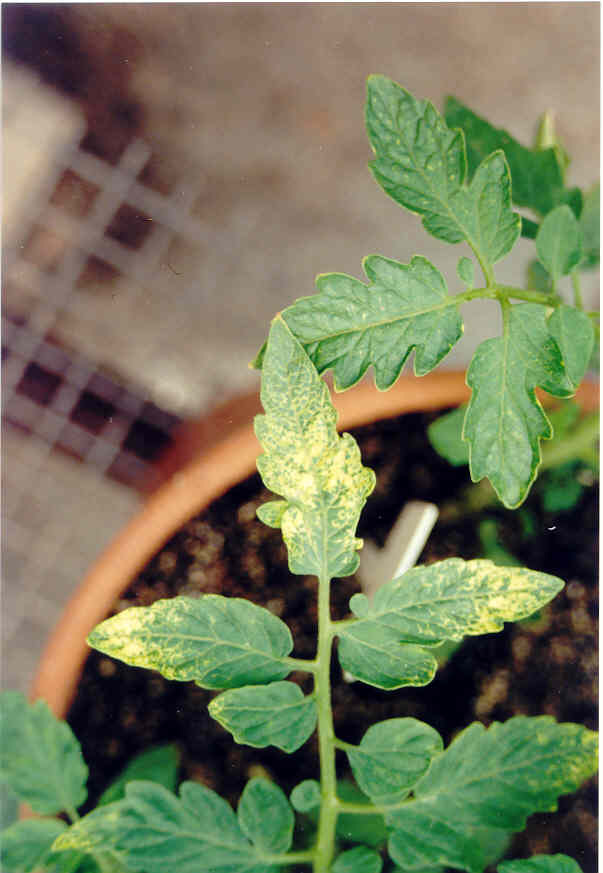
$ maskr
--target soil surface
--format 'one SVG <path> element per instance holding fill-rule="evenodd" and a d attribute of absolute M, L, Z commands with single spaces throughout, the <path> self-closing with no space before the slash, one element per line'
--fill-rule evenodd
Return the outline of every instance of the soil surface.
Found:
<path fill-rule="evenodd" d="M 377 486 L 363 514 L 358 534 L 382 546 L 404 503 L 414 498 L 438 503 L 442 514 L 419 561 L 423 564 L 449 557 L 494 557 L 484 544 L 483 521 L 498 532 L 495 547 L 509 551 L 525 566 L 560 576 L 568 583 L 559 596 L 534 619 L 507 626 L 503 632 L 467 639 L 426 687 L 388 693 L 360 683 L 345 683 L 335 656 L 332 668 L 335 730 L 340 738 L 356 744 L 371 724 L 390 717 L 413 716 L 433 724 L 448 744 L 458 731 L 476 719 L 486 724 L 520 714 L 548 714 L 596 728 L 596 538 L 598 500 L 595 485 L 586 484 L 575 507 L 552 514 L 543 509 L 544 476 L 537 483 L 522 510 L 511 513 L 494 504 L 478 516 L 458 513 L 469 482 L 467 468 L 453 468 L 426 445 L 425 427 L 436 416 L 416 414 L 354 430 L 365 463 L 377 472 Z M 261 766 L 288 792 L 303 779 L 318 777 L 316 737 L 291 756 L 271 748 L 261 750 L 239 745 L 207 714 L 207 704 L 215 694 L 188 683 L 169 682 L 155 673 L 126 666 L 94 651 L 89 657 L 68 720 L 81 742 L 88 767 L 91 803 L 131 757 L 151 744 L 176 740 L 182 752 L 182 777 L 200 780 L 235 804 L 248 778 Z M 265 606 L 288 623 L 295 641 L 295 657 L 315 656 L 316 580 L 290 575 L 280 533 L 257 521 L 254 510 L 270 496 L 256 475 L 233 489 L 181 529 L 153 559 L 115 605 L 115 611 L 179 594 L 215 593 L 246 598 Z M 576 859 L 586 873 L 596 871 L 596 787 L 594 779 L 576 794 L 560 799 L 559 812 L 532 816 L 525 833 L 515 838 L 507 857 L 527 857 L 532 854 L 563 852 Z M 360 586 L 352 576 L 332 583 L 332 617 L 345 618 L 350 597 Z M 349 775 L 343 754 L 337 763 L 341 777 Z M 290 677 L 309 690 L 307 677 L 295 673 Z"/>

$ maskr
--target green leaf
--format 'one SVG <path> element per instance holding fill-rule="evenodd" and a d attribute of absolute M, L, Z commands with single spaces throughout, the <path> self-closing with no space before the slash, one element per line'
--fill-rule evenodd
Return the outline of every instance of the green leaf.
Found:
<path fill-rule="evenodd" d="M 372 364 L 375 371 L 375 381 L 379 390 L 386 390 L 397 380 L 410 353 L 415 348 L 414 372 L 422 376 L 437 366 L 461 336 L 463 327 L 456 300 L 450 296 L 443 275 L 425 258 L 416 255 L 408 265 L 376 255 L 364 258 L 363 267 L 369 280 L 368 286 L 347 275 L 335 273 L 320 275 L 317 280 L 318 294 L 300 299 L 282 313 L 291 332 L 304 347 L 318 371 L 333 370 L 336 390 L 343 390 L 357 383 Z"/>
<path fill-rule="evenodd" d="M 240 800 L 237 814 L 239 825 L 244 834 L 262 853 L 271 854 L 285 853 L 291 848 L 295 819 L 293 811 L 282 789 L 265 779 L 258 778 L 250 780 L 246 785 Z"/>
<path fill-rule="evenodd" d="M 469 258 L 463 256 L 459 258 L 456 269 L 459 279 L 462 281 L 469 287 L 473 287 L 474 281 L 474 262 Z"/>
<path fill-rule="evenodd" d="M 381 873 L 382 867 L 382 860 L 379 854 L 363 846 L 359 846 L 339 854 L 331 869 L 332 873 Z"/>
<path fill-rule="evenodd" d="M 283 678 L 292 672 L 286 657 L 294 646 L 287 625 L 267 610 L 244 599 L 209 594 L 196 598 L 182 596 L 158 601 L 149 607 L 131 607 L 101 623 L 89 634 L 88 641 L 92 647 L 134 666 L 157 670 L 169 680 L 194 681 L 201 687 L 212 689 L 234 688 L 252 683 L 263 683 Z"/>
<path fill-rule="evenodd" d="M 437 669 L 437 662 L 433 655 L 419 646 L 400 644 L 396 634 L 388 631 L 384 633 L 383 628 L 379 622 L 369 620 L 354 622 L 339 628 L 339 637 L 338 656 L 342 669 L 352 675 L 355 679 L 384 690 L 393 690 L 408 686 L 423 686 L 431 682 Z"/>
<path fill-rule="evenodd" d="M 85 801 L 88 770 L 83 759 L 79 743 L 68 725 L 55 717 L 45 702 L 40 699 L 31 705 L 21 693 L 6 690 L 0 697 L 0 722 L 2 741 L 0 745 L 0 779 L 8 784 L 14 792 L 36 812 L 43 815 L 50 815 L 66 810 L 71 812 Z"/>
<path fill-rule="evenodd" d="M 539 224 L 529 219 L 522 215 L 521 236 L 527 239 L 535 240 L 539 228 Z"/>
<path fill-rule="evenodd" d="M 576 218 L 580 218 L 583 210 L 583 196 L 581 190 L 576 187 L 569 189 L 565 189 L 559 197 L 558 205 L 568 205 L 572 211 Z"/>
<path fill-rule="evenodd" d="M 503 153 L 499 151 L 493 153 L 480 164 L 467 190 L 462 188 L 455 197 L 451 198 L 450 205 L 464 231 L 464 238 L 472 247 L 490 266 L 503 258 L 512 248 L 520 235 L 522 218 L 511 210 L 511 179 L 508 166 Z"/>
<path fill-rule="evenodd" d="M 445 873 L 445 868 L 439 865 L 435 866 L 432 866 L 419 869 L 413 869 L 413 873 Z M 391 869 L 391 873 L 408 873 L 408 871 L 400 867 L 396 866 Z"/>
<path fill-rule="evenodd" d="M 421 215 L 428 231 L 451 243 L 461 242 L 465 236 L 447 202 L 450 196 L 458 192 L 465 180 L 466 164 L 464 141 L 462 133 L 448 129 L 443 119 L 430 102 L 417 99 L 396 83 L 383 76 L 370 76 L 367 83 L 366 123 L 368 135 L 377 158 L 369 165 L 377 181 L 396 202 Z"/>
<path fill-rule="evenodd" d="M 96 856 L 73 851 L 53 852 L 46 866 L 46 873 L 101 873 L 99 863 L 104 865 L 103 870 L 111 869 L 112 873 L 126 873 L 126 869 L 115 854 L 98 852 Z"/>
<path fill-rule="evenodd" d="M 567 376 L 574 389 L 578 388 L 587 370 L 594 347 L 594 331 L 590 320 L 586 313 L 567 305 L 560 305 L 553 313 L 548 320 L 548 329 L 559 347 Z"/>
<path fill-rule="evenodd" d="M 464 837 L 462 830 L 439 820 L 434 824 L 425 814 L 417 813 L 414 808 L 409 808 L 402 827 L 392 833 L 388 845 L 390 857 L 401 864 L 404 871 L 421 871 L 437 864 L 441 859 L 455 868 L 474 871 L 484 869 L 483 857 L 478 846 L 474 845 L 468 837 Z"/>
<path fill-rule="evenodd" d="M 315 698 L 304 695 L 299 686 L 291 682 L 282 681 L 263 686 L 249 686 L 225 692 L 211 701 L 208 708 L 211 716 L 233 735 L 236 742 L 258 748 L 273 745 L 290 754 L 303 745 L 315 729 L 317 716 Z"/>
<path fill-rule="evenodd" d="M 498 873 L 581 873 L 581 869 L 577 862 L 571 858 L 563 854 L 556 854 L 554 855 L 537 855 L 527 859 L 523 859 L 506 861 L 497 866 Z"/>
<path fill-rule="evenodd" d="M 545 471 L 540 479 L 541 485 L 540 490 L 543 510 L 548 513 L 558 513 L 567 511 L 575 507 L 582 495 L 584 488 L 577 476 L 581 468 L 580 462 L 572 461 Z"/>
<path fill-rule="evenodd" d="M 363 594 L 354 595 L 350 603 L 351 608 L 360 619 L 343 622 L 336 627 L 340 637 L 339 656 L 342 667 L 364 682 L 388 690 L 410 684 L 427 684 L 433 677 L 437 665 L 433 656 L 420 646 L 434 646 L 445 640 L 459 640 L 468 635 L 477 635 L 501 630 L 504 622 L 526 617 L 553 598 L 563 586 L 563 582 L 555 577 L 521 568 L 499 567 L 486 560 L 465 561 L 457 557 L 425 566 L 416 567 L 378 589 L 371 604 Z"/>
<path fill-rule="evenodd" d="M 512 831 L 508 831 L 493 827 L 481 826 L 473 829 L 472 834 L 473 839 L 480 844 L 486 865 L 491 865 L 499 861 L 510 848 L 514 835 Z"/>
<path fill-rule="evenodd" d="M 261 398 L 266 414 L 255 417 L 255 431 L 264 450 L 256 464 L 266 486 L 285 499 L 287 505 L 284 509 L 281 500 L 259 511 L 260 518 L 269 517 L 271 525 L 279 522 L 289 555 L 289 567 L 293 573 L 332 577 L 351 575 L 359 564 L 357 552 L 363 542 L 354 536 L 360 513 L 375 482 L 374 472 L 362 466 L 358 446 L 348 433 L 339 438 L 336 428 L 336 416 L 326 384 L 321 380 L 314 366 L 281 317 L 273 321 L 263 364 Z"/>
<path fill-rule="evenodd" d="M 256 513 L 257 517 L 265 524 L 270 527 L 280 529 L 285 512 L 289 505 L 287 501 L 283 500 L 272 500 L 261 505 L 257 508 Z"/>
<path fill-rule="evenodd" d="M 500 535 L 499 524 L 494 518 L 483 518 L 478 525 L 478 534 L 481 548 L 479 553 L 482 557 L 492 561 L 499 566 L 521 566 L 521 561 L 505 547 Z"/>
<path fill-rule="evenodd" d="M 514 508 L 523 501 L 535 477 L 540 458 L 539 439 L 552 436 L 550 424 L 533 390 L 538 385 L 558 397 L 570 396 L 574 391 L 557 344 L 551 335 L 546 319 L 546 308 L 538 304 L 525 303 L 509 307 L 503 330 L 503 336 L 484 341 L 478 346 L 467 373 L 467 383 L 473 390 L 465 420 L 463 438 L 469 443 L 471 479 L 475 482 L 487 476 L 505 507 Z"/>
<path fill-rule="evenodd" d="M 146 749 L 132 760 L 128 764 L 101 796 L 97 805 L 103 805 L 119 800 L 125 796 L 125 787 L 129 782 L 139 780 L 148 780 L 162 785 L 169 790 L 174 791 L 177 787 L 180 762 L 180 756 L 178 748 L 173 744 L 167 744 Z"/>
<path fill-rule="evenodd" d="M 204 870 L 218 870 L 222 873 L 269 873 L 271 865 L 246 838 L 230 805 L 213 791 L 198 783 L 186 782 L 181 785 L 179 799 L 157 783 L 135 782 L 127 786 L 125 799 L 97 809 L 78 821 L 56 840 L 55 849 L 76 849 L 90 851 L 100 848 L 117 852 L 130 870 L 148 873 L 163 873 L 167 870 L 176 870 L 180 873 L 199 873 L 200 858 Z"/>
<path fill-rule="evenodd" d="M 1 861 L 3 873 L 29 873 L 46 865 L 51 853 L 51 847 L 54 841 L 67 826 L 64 822 L 57 819 L 35 819 L 31 818 L 16 822 L 0 833 Z"/>
<path fill-rule="evenodd" d="M 433 758 L 443 751 L 443 743 L 441 737 L 432 727 L 413 718 L 393 718 L 372 725 L 365 733 L 359 745 L 353 749 L 347 749 L 347 755 L 355 778 L 362 790 L 376 806 L 385 806 L 397 803 L 404 799 L 411 789 L 426 772 Z"/>
<path fill-rule="evenodd" d="M 443 415 L 429 425 L 427 431 L 428 437 L 434 449 L 453 466 L 462 466 L 469 463 L 469 446 L 462 440 L 463 425 L 468 405 L 464 404 Z"/>
<path fill-rule="evenodd" d="M 493 828 L 512 831 L 520 831 L 531 813 L 555 811 L 559 796 L 575 790 L 596 771 L 596 734 L 578 725 L 557 723 L 549 716 L 530 718 L 518 716 L 504 723 L 494 723 L 486 730 L 480 723 L 475 723 L 458 735 L 445 752 L 434 759 L 427 773 L 414 788 L 414 800 L 389 813 L 387 822 L 394 828 L 389 845 L 389 852 L 396 864 L 412 870 L 437 864 L 444 864 L 474 873 L 481 873 L 486 863 L 484 847 L 473 834 L 475 828 Z"/>
<path fill-rule="evenodd" d="M 552 293 L 552 284 L 550 275 L 539 261 L 535 259 L 529 263 L 527 270 L 527 284 L 530 289 L 548 294 Z"/>
<path fill-rule="evenodd" d="M 554 148 L 533 150 L 522 145 L 503 129 L 498 129 L 476 114 L 454 97 L 448 97 L 445 102 L 444 117 L 449 128 L 461 128 L 465 135 L 469 175 L 472 176 L 481 162 L 494 151 L 503 149 L 511 173 L 513 202 L 519 206 L 529 207 L 544 216 L 558 203 L 563 191 L 563 173 L 556 156 Z"/>
<path fill-rule="evenodd" d="M 582 237 L 583 251 L 583 259 L 580 267 L 585 269 L 596 267 L 600 259 L 600 188 L 598 183 L 585 195 L 582 212 L 580 216 L 580 229 Z"/>
<path fill-rule="evenodd" d="M 548 415 L 551 425 L 553 426 L 555 439 L 564 438 L 569 434 L 580 418 L 580 408 L 576 402 L 570 398 L 562 401 L 557 407 L 549 411 Z"/>
<path fill-rule="evenodd" d="M 337 820 L 336 831 L 337 836 L 342 840 L 353 843 L 359 843 L 375 849 L 385 845 L 389 834 L 383 814 L 378 811 L 365 795 L 351 779 L 337 780 L 337 795 L 342 801 L 366 806 L 366 813 L 340 813 Z"/>
<path fill-rule="evenodd" d="M 554 149 L 558 164 L 563 178 L 571 162 L 569 155 L 563 146 L 555 130 L 554 116 L 551 111 L 546 111 L 542 116 L 539 123 L 534 143 L 534 148 L 538 151 L 550 148 Z"/>
<path fill-rule="evenodd" d="M 99 863 L 104 864 L 103 870 L 109 869 L 109 864 L 112 873 L 126 873 L 126 869 L 119 861 L 115 855 L 104 854 L 99 852 L 96 857 L 98 861 L 91 855 L 73 851 L 54 852 L 50 855 L 45 868 L 45 873 L 101 873 Z"/>
<path fill-rule="evenodd" d="M 536 239 L 536 247 L 539 259 L 552 278 L 554 283 L 560 278 L 568 274 L 580 261 L 582 257 L 582 248 L 580 228 L 577 219 L 569 206 L 565 205 L 556 208 L 545 217 L 540 226 Z"/>
<path fill-rule="evenodd" d="M 521 218 L 511 211 L 511 179 L 504 153 L 500 150 L 487 156 L 476 170 L 470 185 L 466 186 L 466 158 L 463 132 L 449 129 L 443 119 L 430 102 L 417 99 L 394 82 L 382 76 L 370 76 L 368 82 L 366 117 L 367 131 L 376 156 L 370 167 L 378 183 L 398 203 L 421 216 L 426 230 L 438 238 L 451 243 L 466 241 L 490 267 L 509 252 L 520 234 Z"/>
<path fill-rule="evenodd" d="M 91 812 L 76 821 L 55 839 L 52 848 L 54 852 L 65 852 L 74 851 L 94 854 L 105 851 L 110 852 L 115 851 L 122 818 L 127 813 L 128 803 L 125 798 L 113 803 L 97 807 Z M 153 783 L 130 783 L 130 786 L 138 784 L 149 784 Z"/>
<path fill-rule="evenodd" d="M 475 873 L 483 871 L 493 853 L 492 846 L 496 847 L 493 860 L 497 860 L 501 853 L 498 848 L 508 845 L 508 832 L 494 828 L 479 828 L 458 823 L 453 819 L 442 819 L 437 811 L 433 820 L 426 809 L 416 810 L 413 804 L 408 804 L 408 812 L 402 826 L 392 832 L 387 846 L 391 858 L 400 862 L 404 873 L 423 873 L 423 871 L 442 870 L 450 866 Z M 456 814 L 456 809 L 451 807 L 452 816 Z"/>
<path fill-rule="evenodd" d="M 414 567 L 401 576 L 380 587 L 374 597 L 367 620 L 377 621 L 395 629 L 399 642 L 409 642 L 425 645 L 436 645 L 445 640 L 459 640 L 468 635 L 480 635 L 502 630 L 505 621 L 514 621 L 527 617 L 552 599 L 564 586 L 563 581 L 557 577 L 524 568 L 497 567 L 491 561 L 450 558 L 424 566 Z"/>
<path fill-rule="evenodd" d="M 321 802 L 321 792 L 320 783 L 316 780 L 311 779 L 304 780 L 293 788 L 290 797 L 290 801 L 294 809 L 301 813 L 308 813 L 320 806 Z"/>

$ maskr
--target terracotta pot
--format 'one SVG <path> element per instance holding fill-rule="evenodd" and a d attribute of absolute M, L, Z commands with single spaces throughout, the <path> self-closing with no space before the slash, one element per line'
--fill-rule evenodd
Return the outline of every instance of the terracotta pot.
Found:
<path fill-rule="evenodd" d="M 47 644 L 31 688 L 31 698 L 44 698 L 57 716 L 65 717 L 74 694 L 89 649 L 84 639 L 92 628 L 107 616 L 114 602 L 154 555 L 181 526 L 236 484 L 253 473 L 260 448 L 253 431 L 253 416 L 261 410 L 259 396 L 254 394 L 237 398 L 201 421 L 185 427 L 178 447 L 162 468 L 167 481 L 149 498 L 144 506 L 95 563 L 68 604 Z M 459 405 L 470 397 L 463 373 L 443 371 L 422 377 L 402 376 L 393 388 L 386 392 L 378 392 L 371 384 L 363 383 L 347 392 L 332 395 L 339 414 L 338 428 L 348 429 L 409 412 L 430 411 Z M 599 385 L 584 383 L 576 398 L 586 410 L 597 408 L 599 400 Z M 552 400 L 547 394 L 540 397 L 544 403 Z"/>

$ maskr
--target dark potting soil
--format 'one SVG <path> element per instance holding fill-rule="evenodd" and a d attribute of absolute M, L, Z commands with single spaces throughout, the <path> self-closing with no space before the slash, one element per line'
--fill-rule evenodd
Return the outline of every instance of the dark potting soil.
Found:
<path fill-rule="evenodd" d="M 334 727 L 340 738 L 356 744 L 371 724 L 391 717 L 414 716 L 435 726 L 447 745 L 458 731 L 476 719 L 487 725 L 517 715 L 551 714 L 559 721 L 572 721 L 596 728 L 596 561 L 597 497 L 595 485 L 587 486 L 572 510 L 549 514 L 542 509 L 542 487 L 537 483 L 522 510 L 510 513 L 495 504 L 478 518 L 456 511 L 469 482 L 467 468 L 452 468 L 426 444 L 426 427 L 437 414 L 415 414 L 353 430 L 361 448 L 364 463 L 376 470 L 377 486 L 362 516 L 358 534 L 382 546 L 404 503 L 415 498 L 436 503 L 444 510 L 419 561 L 427 563 L 456 555 L 468 559 L 485 555 L 477 525 L 485 517 L 498 526 L 500 544 L 516 556 L 522 565 L 562 577 L 567 587 L 534 619 L 506 626 L 503 632 L 467 639 L 426 687 L 385 692 L 360 683 L 345 683 L 335 655 L 332 666 Z M 247 780 L 262 767 L 288 792 L 301 780 L 318 777 L 316 736 L 291 757 L 273 748 L 259 749 L 234 744 L 233 737 L 208 716 L 207 705 L 215 694 L 188 683 L 171 682 L 150 671 L 130 667 L 94 651 L 89 655 L 68 720 L 81 742 L 90 771 L 88 803 L 92 803 L 132 756 L 153 744 L 176 741 L 182 753 L 182 778 L 200 780 L 235 804 Z M 114 611 L 180 594 L 214 593 L 246 598 L 271 610 L 289 625 L 295 642 L 294 657 L 314 657 L 316 640 L 316 581 L 290 575 L 281 534 L 257 521 L 254 510 L 270 496 L 256 474 L 240 484 L 183 527 L 150 562 L 115 605 Z M 527 857 L 532 854 L 563 852 L 576 859 L 586 873 L 596 871 L 596 787 L 593 780 L 577 793 L 560 799 L 558 812 L 532 816 L 525 833 L 516 837 L 508 857 Z M 360 587 L 353 576 L 332 583 L 332 617 L 346 617 L 349 599 Z M 309 678 L 302 673 L 290 676 L 309 692 Z M 337 761 L 340 776 L 348 776 L 344 755 Z"/>

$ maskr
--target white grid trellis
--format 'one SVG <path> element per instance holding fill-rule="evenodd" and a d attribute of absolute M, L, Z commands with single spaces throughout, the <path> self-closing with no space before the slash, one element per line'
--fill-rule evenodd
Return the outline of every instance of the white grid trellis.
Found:
<path fill-rule="evenodd" d="M 64 602 L 87 567 L 136 507 L 139 497 L 120 483 L 148 482 L 151 469 L 146 457 L 127 443 L 134 424 L 168 436 L 178 419 L 154 405 L 147 389 L 122 376 L 119 360 L 112 361 L 109 370 L 93 356 L 78 353 L 78 343 L 60 341 L 62 325 L 76 307 L 78 319 L 94 319 L 99 311 L 82 305 L 81 278 L 92 258 L 108 265 L 115 277 L 128 282 L 128 292 L 134 304 L 150 287 L 160 290 L 164 278 L 158 268 L 175 239 L 197 246 L 204 242 L 201 226 L 190 214 L 198 192 L 188 183 L 165 196 L 139 180 L 152 156 L 150 146 L 138 139 L 130 143 L 115 166 L 81 148 L 82 126 L 74 124 L 72 139 L 48 154 L 44 176 L 31 185 L 18 209 L 19 227 L 6 234 L 3 255 L 4 310 L 2 315 L 4 440 L 3 445 L 3 636 L 4 640 L 3 681 L 24 690 L 44 638 Z M 112 223 L 124 206 L 148 219 L 141 245 L 128 246 L 111 235 Z M 77 417 L 85 394 L 111 412 L 96 432 Z M 67 178 L 93 192 L 85 209 L 72 210 L 69 200 L 56 195 Z M 36 137 L 36 123 L 19 113 L 20 139 Z M 54 381 L 46 396 L 36 396 L 36 372 Z M 31 257 L 31 239 L 43 238 L 42 256 Z M 83 463 L 77 463 L 54 448 L 65 447 Z"/>
<path fill-rule="evenodd" d="M 46 330 L 50 329 L 74 292 L 76 283 L 90 256 L 97 257 L 143 288 L 158 281 L 157 269 L 175 235 L 195 243 L 204 241 L 198 224 L 189 214 L 196 197 L 195 189 L 189 185 L 177 189 L 171 197 L 166 197 L 142 185 L 137 178 L 151 156 L 150 148 L 142 141 L 136 139 L 125 150 L 117 166 L 113 166 L 74 146 L 53 158 L 60 171 L 70 170 L 99 189 L 89 213 L 82 219 L 74 219 L 68 212 L 49 202 L 32 202 L 27 210 L 19 242 L 4 252 L 4 280 L 7 285 L 13 284 L 34 294 L 35 303 L 29 315 L 31 322 Z M 124 203 L 144 212 L 152 222 L 151 230 L 141 246 L 133 251 L 105 234 L 111 220 Z M 43 226 L 65 240 L 59 268 L 51 272 L 23 258 L 23 243 L 34 226 Z"/>
<path fill-rule="evenodd" d="M 78 291 L 77 284 L 90 257 L 100 260 L 129 282 L 131 304 L 148 288 L 163 283 L 158 267 L 166 257 L 170 244 L 177 237 L 195 245 L 203 243 L 203 234 L 198 222 L 189 214 L 197 193 L 190 184 L 175 189 L 171 196 L 164 196 L 141 183 L 138 178 L 152 155 L 147 144 L 137 138 L 126 148 L 118 164 L 114 166 L 81 149 L 78 143 L 72 143 L 53 157 L 53 165 L 48 174 L 53 184 L 47 185 L 21 210 L 23 223 L 17 242 L 4 251 L 4 284 L 8 289 L 6 309 L 20 315 L 21 295 L 27 310 L 25 326 L 3 317 L 4 344 L 9 355 L 4 365 L 3 411 L 13 420 L 22 418 L 28 428 L 35 421 L 35 432 L 50 444 L 66 426 L 71 428 L 73 441 L 85 445 L 85 434 L 72 423 L 66 425 L 65 420 L 77 399 L 77 389 L 87 382 L 96 368 L 94 362 L 87 362 L 74 352 L 64 382 L 53 398 L 51 406 L 38 416 L 31 400 L 15 392 L 29 362 L 49 359 L 53 352 L 45 339 L 69 309 Z M 75 217 L 60 205 L 51 202 L 53 192 L 65 170 L 99 189 L 89 210 L 83 217 Z M 110 237 L 107 232 L 119 209 L 124 205 L 143 212 L 151 227 L 140 246 L 133 249 Z M 25 242 L 34 228 L 49 231 L 64 242 L 59 249 L 59 262 L 51 267 L 28 260 Z M 119 448 L 117 438 L 121 429 L 116 425 L 109 429 L 109 439 L 104 436 L 83 450 L 83 457 L 104 469 L 109 468 Z M 77 316 L 86 318 L 86 307 L 79 307 Z M 137 392 L 133 389 L 128 396 L 131 404 Z M 138 409 L 129 409 L 134 416 Z"/>

